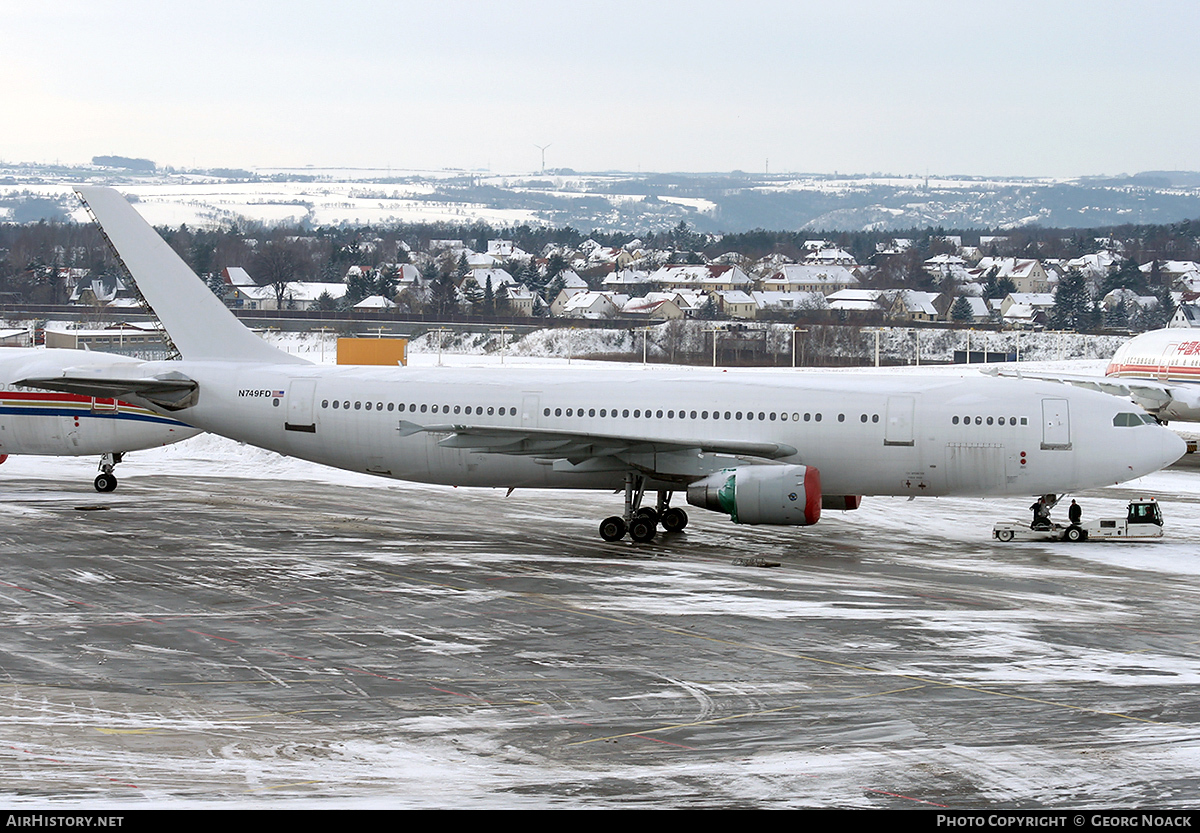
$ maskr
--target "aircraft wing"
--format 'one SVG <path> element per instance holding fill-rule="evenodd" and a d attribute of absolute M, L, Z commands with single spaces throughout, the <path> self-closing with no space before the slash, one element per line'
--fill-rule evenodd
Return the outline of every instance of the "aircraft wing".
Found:
<path fill-rule="evenodd" d="M 1200 409 L 1200 396 L 1188 386 L 1145 379 L 1037 373 L 992 368 L 984 371 L 988 375 L 1040 380 L 1060 383 L 1093 390 L 1128 399 L 1150 413 L 1159 416 L 1180 418 L 1184 411 Z"/>
<path fill-rule="evenodd" d="M 59 376 L 22 379 L 14 384 L 56 391 L 105 398 L 132 400 L 140 399 L 169 411 L 177 411 L 190 407 L 196 403 L 199 391 L 197 382 L 178 372 L 172 371 L 149 377 L 130 377 L 91 375 L 84 372 L 68 370 Z"/>
<path fill-rule="evenodd" d="M 438 443 L 442 447 L 464 449 L 471 452 L 514 455 L 532 457 L 558 471 L 589 472 L 636 469 L 660 476 L 691 479 L 705 476 L 737 462 L 768 464 L 780 458 L 796 455 L 798 450 L 786 444 L 729 440 L 705 441 L 685 441 L 646 436 L 618 435 L 516 427 L 476 426 L 461 424 L 419 424 L 401 420 L 398 429 L 403 437 L 418 433 L 446 434 Z"/>

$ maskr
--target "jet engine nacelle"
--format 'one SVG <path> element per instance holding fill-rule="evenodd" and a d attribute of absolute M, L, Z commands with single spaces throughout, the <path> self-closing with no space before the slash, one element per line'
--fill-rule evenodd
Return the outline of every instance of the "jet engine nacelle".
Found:
<path fill-rule="evenodd" d="M 819 472 L 815 467 L 799 465 L 761 465 L 735 468 L 716 473 L 687 486 L 687 502 L 692 505 L 728 514 L 736 524 L 812 525 L 819 521 L 822 504 Z"/>

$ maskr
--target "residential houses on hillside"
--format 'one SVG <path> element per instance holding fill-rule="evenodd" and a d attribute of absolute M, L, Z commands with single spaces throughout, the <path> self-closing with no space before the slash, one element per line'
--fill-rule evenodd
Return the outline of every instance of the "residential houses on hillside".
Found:
<path fill-rule="evenodd" d="M 859 264 L 850 253 L 826 240 L 807 240 L 794 259 L 778 251 L 755 261 L 733 250 L 707 261 L 697 253 L 643 249 L 639 240 L 624 247 L 606 246 L 589 239 L 574 250 L 552 245 L 533 255 L 506 238 L 486 241 L 486 251 L 478 252 L 461 239 L 430 240 L 424 252 L 405 249 L 397 254 L 411 262 L 350 265 L 337 282 L 295 281 L 282 286 L 261 285 L 245 266 L 227 266 L 211 284 L 230 306 L 256 310 L 333 308 L 420 311 L 432 296 L 434 280 L 453 280 L 451 303 L 464 313 L 589 318 L 636 318 L 656 320 L 691 317 L 765 318 L 788 319 L 802 314 L 827 316 L 840 321 L 999 323 L 1011 327 L 1039 327 L 1048 325 L 1058 284 L 1072 270 L 1082 273 L 1093 298 L 1118 268 L 1130 268 L 1113 245 L 1068 262 L 996 255 L 1008 242 L 1002 237 L 980 238 L 978 246 L 964 247 L 959 237 L 938 237 L 941 253 L 913 262 L 913 240 L 897 238 L 878 246 L 871 263 Z M 1200 263 L 1164 260 L 1138 265 L 1147 282 L 1174 288 L 1177 326 L 1191 326 L 1200 321 Z M 119 280 L 92 278 L 85 269 L 72 269 L 59 277 L 69 288 L 70 303 L 93 306 L 136 305 L 136 295 Z M 1116 289 L 1097 301 L 1119 321 L 1156 308 L 1159 298 Z M 903 256 L 926 276 L 899 286 L 886 284 L 898 274 L 879 265 Z M 1008 287 L 997 297 L 983 297 L 996 286 Z"/>

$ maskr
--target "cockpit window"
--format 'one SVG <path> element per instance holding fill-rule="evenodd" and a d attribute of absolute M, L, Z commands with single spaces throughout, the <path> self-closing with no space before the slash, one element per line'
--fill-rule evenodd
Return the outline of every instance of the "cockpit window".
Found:
<path fill-rule="evenodd" d="M 1120 427 L 1134 426 L 1146 424 L 1155 424 L 1154 418 L 1146 413 L 1145 415 L 1128 412 L 1123 412 L 1116 415 L 1113 420 L 1113 426 Z"/>

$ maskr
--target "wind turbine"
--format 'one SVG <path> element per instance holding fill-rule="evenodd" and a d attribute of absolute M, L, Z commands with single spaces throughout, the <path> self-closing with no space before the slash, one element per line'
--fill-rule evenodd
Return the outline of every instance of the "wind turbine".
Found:
<path fill-rule="evenodd" d="M 541 173 L 544 174 L 545 172 L 545 150 L 552 145 L 548 144 L 544 146 L 538 145 L 535 142 L 534 147 L 538 148 L 541 152 Z"/>

